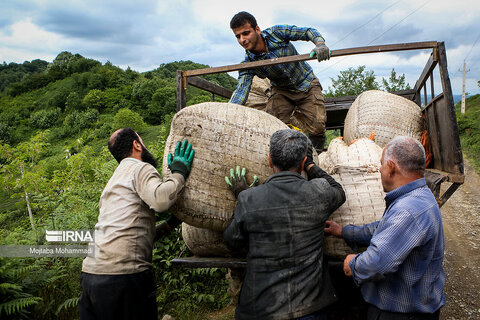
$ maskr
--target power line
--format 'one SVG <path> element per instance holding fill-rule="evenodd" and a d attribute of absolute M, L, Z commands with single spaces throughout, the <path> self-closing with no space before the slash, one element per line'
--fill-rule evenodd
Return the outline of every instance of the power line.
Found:
<path fill-rule="evenodd" d="M 465 56 L 464 61 L 466 61 L 468 57 L 471 53 L 473 50 L 473 49 L 480 38 L 480 32 L 476 39 L 472 45 L 472 46 L 467 55 Z M 452 76 L 453 77 L 457 75 L 457 73 L 461 72 L 461 68 L 460 66 L 457 70 Z"/>
<path fill-rule="evenodd" d="M 350 35 L 366 25 L 375 19 L 380 15 L 398 3 L 402 1 L 400 0 L 399 0 L 394 3 L 378 13 L 373 17 L 365 23 L 363 24 L 351 31 L 341 39 L 336 42 L 332 45 L 332 47 L 344 40 Z"/>
<path fill-rule="evenodd" d="M 465 58 L 464 60 L 467 60 L 468 58 L 468 57 L 472 51 L 476 44 L 480 38 L 480 32 L 476 39 L 471 48 L 469 52 Z"/>
<path fill-rule="evenodd" d="M 417 8 L 413 11 L 398 22 L 384 32 L 379 36 L 371 41 L 366 45 L 368 45 L 372 44 L 372 43 L 380 38 L 385 34 L 391 30 L 405 20 L 410 16 L 426 5 L 428 3 L 432 1 L 430 0 L 429 0 L 424 3 L 424 4 Z"/>
<path fill-rule="evenodd" d="M 432 1 L 430 0 L 427 1 L 422 4 L 422 5 L 415 9 L 402 19 L 396 23 L 391 27 L 380 35 L 368 43 L 367 45 L 369 45 L 378 39 L 391 30 L 410 16 L 426 5 L 428 3 Z M 329 69 L 335 65 L 349 58 L 348 56 L 347 56 L 342 59 L 341 59 L 327 67 L 319 71 L 322 72 L 323 72 Z"/>

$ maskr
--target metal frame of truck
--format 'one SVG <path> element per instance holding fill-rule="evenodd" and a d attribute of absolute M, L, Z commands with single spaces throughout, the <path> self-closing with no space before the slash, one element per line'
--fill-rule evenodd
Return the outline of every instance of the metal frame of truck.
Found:
<path fill-rule="evenodd" d="M 427 171 L 436 175 L 435 184 L 430 186 L 440 207 L 445 203 L 464 181 L 464 169 L 463 160 L 451 86 L 447 66 L 446 50 L 443 42 L 430 41 L 423 42 L 370 46 L 335 50 L 331 51 L 331 57 L 361 54 L 411 50 L 431 50 L 430 56 L 424 68 L 413 89 L 394 92 L 393 93 L 413 101 L 421 108 L 426 121 L 426 129 L 428 130 L 429 148 L 432 155 L 432 160 Z M 311 60 L 309 54 L 306 54 L 225 66 L 185 71 L 177 70 L 177 112 L 186 106 L 186 90 L 189 85 L 211 92 L 213 102 L 216 95 L 227 98 L 231 97 L 232 91 L 224 88 L 198 77 L 202 75 L 242 70 L 263 66 Z M 357 96 L 326 98 L 325 103 L 327 114 L 326 130 L 337 129 L 343 130 L 344 120 L 351 105 Z M 180 257 L 172 260 L 172 264 L 182 267 L 227 267 L 233 269 L 240 269 L 246 267 L 245 259 L 225 258 Z M 441 84 L 441 92 L 435 95 L 434 80 L 434 72 L 437 65 Z M 344 264 L 340 261 L 330 260 L 329 264 L 330 268 L 341 270 Z M 452 184 L 440 195 L 441 184 L 447 181 Z M 426 94 L 429 84 L 430 95 Z"/>

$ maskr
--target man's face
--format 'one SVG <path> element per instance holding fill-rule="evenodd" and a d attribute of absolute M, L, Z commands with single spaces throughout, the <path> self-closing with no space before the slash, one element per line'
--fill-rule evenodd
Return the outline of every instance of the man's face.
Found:
<path fill-rule="evenodd" d="M 150 164 L 154 167 L 157 168 L 158 164 L 157 160 L 155 159 L 151 153 L 147 150 L 145 146 L 142 145 L 142 150 L 141 155 L 142 161 Z"/>
<path fill-rule="evenodd" d="M 148 151 L 146 147 L 144 146 L 143 141 L 140 136 L 136 135 L 138 136 L 142 149 L 141 153 L 141 157 L 142 161 L 150 164 L 155 168 L 159 167 L 158 166 L 158 162 L 157 161 L 152 154 Z"/>
<path fill-rule="evenodd" d="M 243 25 L 237 28 L 232 29 L 234 34 L 237 39 L 238 43 L 246 50 L 250 51 L 254 50 L 257 45 L 260 35 L 260 29 L 258 26 L 254 29 L 248 22 Z"/>

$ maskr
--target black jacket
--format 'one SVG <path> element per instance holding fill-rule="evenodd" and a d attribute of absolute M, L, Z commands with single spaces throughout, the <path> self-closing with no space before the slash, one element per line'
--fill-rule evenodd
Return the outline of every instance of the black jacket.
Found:
<path fill-rule="evenodd" d="M 337 182 L 317 166 L 308 173 L 318 178 L 308 181 L 299 174 L 288 171 L 279 172 L 271 176 L 260 186 L 240 192 L 233 217 L 224 232 L 224 239 L 229 249 L 236 250 L 248 246 L 246 275 L 240 294 L 236 314 L 236 319 L 289 319 L 310 314 L 323 308 L 336 300 L 335 295 L 323 263 L 323 249 L 324 223 L 333 211 L 337 209 L 346 199 L 342 188 Z"/>

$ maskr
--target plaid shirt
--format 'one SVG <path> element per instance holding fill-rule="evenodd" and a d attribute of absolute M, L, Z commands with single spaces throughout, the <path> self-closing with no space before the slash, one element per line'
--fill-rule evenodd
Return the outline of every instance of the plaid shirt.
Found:
<path fill-rule="evenodd" d="M 444 250 L 444 238 L 441 214 L 435 198 L 426 185 L 425 179 L 422 178 L 407 184 L 386 194 L 386 210 L 381 220 L 364 226 L 347 225 L 342 230 L 342 236 L 352 248 L 359 246 L 368 246 L 366 251 L 357 255 L 351 260 L 350 265 L 355 283 L 361 287 L 361 291 L 365 301 L 384 311 L 407 313 L 419 312 L 424 313 L 433 313 L 445 304 L 445 296 L 443 292 L 445 280 L 445 275 L 442 265 Z"/>
<path fill-rule="evenodd" d="M 230 102 L 243 105 L 246 103 L 254 75 L 256 75 L 262 79 L 266 78 L 270 79 L 272 85 L 283 89 L 307 92 L 311 83 L 315 78 L 312 68 L 305 62 L 301 62 L 289 63 L 269 66 L 239 71 L 239 82 L 236 89 L 232 95 Z M 261 35 L 266 42 L 267 52 L 257 55 L 247 51 L 243 62 L 249 62 L 263 60 L 267 60 L 287 56 L 298 55 L 298 52 L 290 41 L 300 40 L 311 41 L 315 44 L 325 40 L 316 29 L 311 28 L 299 27 L 292 25 L 277 25 L 261 31 Z"/>

